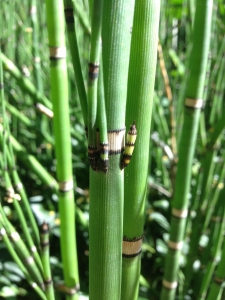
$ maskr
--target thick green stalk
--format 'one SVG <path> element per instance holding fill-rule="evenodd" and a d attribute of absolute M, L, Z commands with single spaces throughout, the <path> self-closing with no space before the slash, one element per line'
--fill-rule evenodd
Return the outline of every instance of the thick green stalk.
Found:
<path fill-rule="evenodd" d="M 184 112 L 184 120 L 182 133 L 178 153 L 179 157 L 177 174 L 176 178 L 174 199 L 172 205 L 172 213 L 170 237 L 168 244 L 168 253 L 166 259 L 166 263 L 161 296 L 160 300 L 173 300 L 175 296 L 177 284 L 177 279 L 179 268 L 179 263 L 180 255 L 183 244 L 184 234 L 186 223 L 188 204 L 188 195 L 190 187 L 191 173 L 191 168 L 193 160 L 199 124 L 200 113 L 203 100 L 202 101 L 205 80 L 210 39 L 210 31 L 213 0 L 204 0 L 196 3 L 196 12 L 192 37 L 193 39 L 193 46 L 189 66 L 185 105 Z"/>
<path fill-rule="evenodd" d="M 47 24 L 49 40 L 50 60 L 51 94 L 51 98 L 53 103 L 55 147 L 57 163 L 57 176 L 59 187 L 59 204 L 60 220 L 61 238 L 60 242 L 65 282 L 65 286 L 71 291 L 66 297 L 67 300 L 73 300 L 77 299 L 77 293 L 73 293 L 72 291 L 77 291 L 79 288 L 78 265 L 77 260 L 76 239 L 75 228 L 75 210 L 73 186 L 72 161 L 71 145 L 70 140 L 70 121 L 69 112 L 68 89 L 68 80 L 66 58 L 64 27 L 63 0 L 54 1 L 52 0 L 46 0 Z"/>
<path fill-rule="evenodd" d="M 121 156 L 121 152 L 124 145 L 123 143 L 125 122 L 125 111 L 126 91 L 130 43 L 130 28 L 132 24 L 133 1 L 129 1 L 115 0 L 104 1 L 103 7 L 102 22 L 102 46 L 103 68 L 105 99 L 105 106 L 107 119 L 109 146 L 109 168 L 108 173 L 100 172 L 94 172 L 91 168 L 90 181 L 90 229 L 89 233 L 90 237 L 89 242 L 89 274 L 90 278 L 89 295 L 90 299 L 95 300 L 120 300 L 121 278 L 122 244 L 123 192 L 123 172 L 120 168 Z"/>
<path fill-rule="evenodd" d="M 160 0 L 155 0 L 151 1 L 145 0 L 140 0 L 135 3 L 134 19 L 132 33 L 132 37 L 128 81 L 128 86 L 126 112 L 126 129 L 135 121 L 137 129 L 137 138 L 133 154 L 130 163 L 125 170 L 124 193 L 124 202 L 123 251 L 122 287 L 121 300 L 133 300 L 138 298 L 141 252 L 141 244 L 142 240 L 145 211 L 146 192 L 148 172 L 149 148 L 149 139 L 154 91 L 155 73 L 156 69 L 157 53 L 158 35 L 160 8 Z"/>

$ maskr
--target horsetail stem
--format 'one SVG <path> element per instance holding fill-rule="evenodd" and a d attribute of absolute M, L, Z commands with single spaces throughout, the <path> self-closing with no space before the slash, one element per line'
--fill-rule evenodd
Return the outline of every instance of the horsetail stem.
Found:
<path fill-rule="evenodd" d="M 89 147 L 88 145 L 88 150 L 92 152 L 89 159 L 92 169 L 95 170 L 97 169 L 97 147 L 98 147 L 96 139 L 96 132 L 97 124 L 96 126 L 97 118 L 97 93 L 99 68 L 101 48 L 101 32 L 102 16 L 102 12 L 103 0 L 93 0 L 92 21 L 92 25 L 90 58 L 89 66 L 88 81 L 88 89 L 87 93 L 88 97 L 88 141 Z"/>
<path fill-rule="evenodd" d="M 79 52 L 78 47 L 77 36 L 75 26 L 74 16 L 73 1 L 69 0 L 64 0 L 64 8 L 66 24 L 67 28 L 68 36 L 69 43 L 73 66 L 74 70 L 75 78 L 77 83 L 77 87 L 81 105 L 83 114 L 84 122 L 85 126 L 87 126 L 88 118 L 88 112 L 87 97 L 84 82 L 83 76 L 81 68 L 81 64 Z"/>
<path fill-rule="evenodd" d="M 121 153 L 124 146 L 125 120 L 126 87 L 127 80 L 130 42 L 130 29 L 132 21 L 133 1 L 104 1 L 102 17 L 102 58 L 104 89 L 104 98 L 97 101 L 105 101 L 105 107 L 107 123 L 109 150 L 109 168 L 107 173 L 90 171 L 90 200 L 89 241 L 89 250 L 90 254 L 89 265 L 89 297 L 93 300 L 116 300 L 120 299 L 121 282 L 121 271 L 122 249 L 121 245 L 122 237 L 123 192 L 123 172 L 120 168 L 121 157 Z M 106 129 L 106 123 L 102 125 Z"/>
<path fill-rule="evenodd" d="M 125 154 L 123 163 L 124 167 L 128 164 L 132 155 L 131 161 L 125 170 L 124 195 L 124 214 L 123 237 L 123 251 L 121 297 L 120 299 L 137 299 L 138 295 L 140 264 L 143 235 L 143 224 L 145 212 L 146 189 L 147 181 L 149 154 L 149 138 L 154 91 L 154 83 L 156 67 L 159 20 L 160 10 L 160 1 L 156 0 L 152 1 L 140 0 L 135 3 L 134 17 L 132 34 L 130 60 L 128 78 L 127 102 L 126 107 L 126 128 L 130 128 L 127 139 L 126 145 L 128 149 L 124 151 Z M 135 142 L 135 148 L 133 154 L 130 150 L 133 146 Z M 131 125 L 132 120 L 136 121 Z"/>
<path fill-rule="evenodd" d="M 48 300 L 54 300 L 55 298 L 54 294 L 53 283 L 51 275 L 50 261 L 49 250 L 49 229 L 47 223 L 44 222 L 41 227 L 40 231 L 41 241 L 41 256 L 43 267 L 43 275 L 45 287 L 45 292 L 47 299 Z"/>
<path fill-rule="evenodd" d="M 79 283 L 77 259 L 75 229 L 75 211 L 73 186 L 74 182 L 72 172 L 72 157 L 70 139 L 70 123 L 69 114 L 68 83 L 64 29 L 63 0 L 54 1 L 52 0 L 46 0 L 47 24 L 49 41 L 50 61 L 51 98 L 53 103 L 54 121 L 54 127 L 55 145 L 57 164 L 57 176 L 59 187 L 59 206 L 60 218 L 61 240 L 60 240 L 62 259 L 64 267 L 65 286 L 69 289 L 78 291 L 79 287 Z M 74 300 L 78 298 L 76 293 L 68 293 L 66 297 L 67 300 Z"/>
<path fill-rule="evenodd" d="M 194 23 L 193 37 L 193 46 L 190 58 L 189 71 L 189 75 L 187 85 L 184 113 L 184 119 L 183 128 L 178 153 L 179 157 L 177 175 L 176 179 L 174 199 L 172 205 L 172 214 L 170 236 L 168 244 L 168 251 L 166 261 L 165 272 L 163 282 L 163 287 L 160 300 L 173 300 L 175 296 L 177 284 L 177 278 L 179 267 L 179 260 L 183 243 L 188 204 L 188 193 L 190 188 L 191 172 L 191 167 L 193 159 L 199 123 L 200 113 L 203 102 L 202 98 L 203 96 L 204 82 L 206 74 L 207 63 L 210 40 L 210 31 L 212 11 L 212 0 L 206 0 L 201 2 L 196 2 L 196 15 Z M 186 153 L 186 155 L 182 155 L 182 153 Z"/>

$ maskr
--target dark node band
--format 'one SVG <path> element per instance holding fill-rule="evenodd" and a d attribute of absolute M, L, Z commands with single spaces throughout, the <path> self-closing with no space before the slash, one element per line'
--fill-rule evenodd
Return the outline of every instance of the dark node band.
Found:
<path fill-rule="evenodd" d="M 127 128 L 123 127 L 125 128 L 117 129 L 109 130 L 106 132 L 111 133 L 118 133 L 123 131 Z"/>
<path fill-rule="evenodd" d="M 100 154 L 108 154 L 109 150 L 109 146 L 108 143 L 106 143 L 102 144 L 104 143 L 100 144 Z"/>
<path fill-rule="evenodd" d="M 122 149 L 116 150 L 109 150 L 109 155 L 116 155 L 120 154 L 124 151 L 123 147 Z"/>
<path fill-rule="evenodd" d="M 74 18 L 73 7 L 66 7 L 64 10 L 66 23 L 69 24 L 74 24 Z"/>
<path fill-rule="evenodd" d="M 78 283 L 76 286 L 72 287 L 68 287 L 64 284 L 56 284 L 55 287 L 58 291 L 63 293 L 67 295 L 73 295 L 77 293 L 78 293 L 79 289 L 80 291 L 80 286 Z"/>
<path fill-rule="evenodd" d="M 141 254 L 142 250 L 141 249 L 138 253 L 127 255 L 129 254 L 122 254 L 122 257 L 127 258 L 133 258 L 139 256 Z"/>
<path fill-rule="evenodd" d="M 123 237 L 123 241 L 132 242 L 136 242 L 140 240 L 143 240 L 144 239 L 144 235 L 142 235 L 137 237 L 136 237 L 132 239 L 127 238 L 126 236 Z"/>
<path fill-rule="evenodd" d="M 214 278 L 214 282 L 218 285 L 223 285 L 221 284 L 225 281 L 224 280 L 223 278 L 220 278 L 216 276 Z"/>
<path fill-rule="evenodd" d="M 44 243 L 44 241 L 40 243 L 41 245 L 41 247 L 42 249 L 48 247 L 50 245 L 49 241 L 45 241 Z"/>
<path fill-rule="evenodd" d="M 53 279 L 48 279 L 44 280 L 44 285 L 46 286 L 51 285 L 53 281 L 51 280 Z"/>
<path fill-rule="evenodd" d="M 103 160 L 100 160 L 100 166 L 101 172 L 102 170 L 105 174 L 106 173 L 108 172 L 109 164 L 109 160 L 107 159 Z"/>
<path fill-rule="evenodd" d="M 89 80 L 91 80 L 91 81 L 96 79 L 98 77 L 99 71 L 99 64 L 97 63 L 89 63 L 89 71 L 88 76 L 89 74 Z"/>
<path fill-rule="evenodd" d="M 49 56 L 50 61 L 56 61 L 62 59 L 64 59 L 64 57 L 55 57 Z"/>
<path fill-rule="evenodd" d="M 134 143 L 127 141 L 125 144 L 125 146 L 130 147 L 134 147 L 135 143 Z"/>
<path fill-rule="evenodd" d="M 85 126 L 85 130 L 86 138 L 88 138 L 88 130 L 87 126 Z"/>
<path fill-rule="evenodd" d="M 44 223 L 41 227 L 41 234 L 48 234 L 49 232 L 49 228 L 47 224 L 48 223 Z"/>

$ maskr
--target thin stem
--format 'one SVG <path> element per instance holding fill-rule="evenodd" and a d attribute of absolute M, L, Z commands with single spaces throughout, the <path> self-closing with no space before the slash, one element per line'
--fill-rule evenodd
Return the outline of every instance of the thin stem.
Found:
<path fill-rule="evenodd" d="M 55 147 L 57 163 L 57 176 L 59 187 L 59 203 L 61 238 L 60 242 L 65 282 L 66 288 L 72 291 L 77 291 L 79 287 L 78 265 L 77 258 L 75 227 L 75 210 L 73 184 L 72 163 L 72 158 L 70 138 L 70 123 L 69 110 L 68 87 L 68 80 L 66 58 L 66 53 L 64 29 L 63 0 L 53 1 L 55 0 L 46 0 L 47 24 L 49 40 L 50 60 L 51 98 L 53 103 Z M 67 300 L 74 300 L 78 298 L 77 294 L 71 292 L 66 297 Z"/>

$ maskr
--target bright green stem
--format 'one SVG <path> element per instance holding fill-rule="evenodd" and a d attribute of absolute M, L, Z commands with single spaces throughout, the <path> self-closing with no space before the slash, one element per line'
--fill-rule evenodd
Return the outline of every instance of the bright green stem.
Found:
<path fill-rule="evenodd" d="M 123 172 L 119 171 L 120 159 L 120 155 L 110 157 L 109 161 L 110 165 L 109 172 L 106 174 L 102 172 L 95 172 L 91 169 L 90 180 L 91 199 L 90 204 L 89 237 L 89 250 L 90 254 L 89 259 L 89 271 L 90 277 L 89 282 L 89 298 L 95 300 L 116 300 L 120 299 L 121 271 L 122 249 L 121 243 L 122 239 L 122 226 L 123 196 Z"/>
<path fill-rule="evenodd" d="M 129 239 L 137 239 L 143 235 L 143 230 L 145 211 L 146 192 L 148 172 L 149 150 L 149 138 L 153 100 L 156 65 L 157 57 L 158 33 L 160 9 L 160 0 L 155 0 L 151 1 L 145 0 L 140 0 L 135 3 L 134 19 L 132 33 L 131 49 L 129 69 L 126 114 L 126 128 L 128 129 L 135 119 L 137 130 L 137 138 L 133 154 L 130 163 L 125 170 L 124 195 L 124 217 L 123 236 Z M 132 300 L 137 299 L 138 294 L 140 267 L 140 254 L 138 258 L 127 258 L 123 257 L 123 272 L 121 300 Z"/>
<path fill-rule="evenodd" d="M 120 300 L 121 280 L 122 246 L 122 229 L 124 185 L 123 179 L 124 175 L 120 168 L 121 157 L 120 153 L 115 153 L 109 157 L 109 169 L 108 173 L 90 171 L 90 211 L 89 268 L 90 281 L 89 294 L 90 299 L 95 300 Z M 102 19 L 102 49 L 105 98 L 105 104 L 107 120 L 107 125 L 109 130 L 120 130 L 125 128 L 125 114 L 126 92 L 128 69 L 130 46 L 130 28 L 132 25 L 132 19 L 133 1 L 114 0 L 104 1 Z M 122 144 L 117 146 L 121 153 Z M 116 145 L 110 144 L 109 150 Z M 110 135 L 117 135 L 116 132 L 111 132 Z"/>
<path fill-rule="evenodd" d="M 129 258 L 123 257 L 122 262 L 122 273 L 121 296 L 120 300 L 125 299 L 133 300 L 138 299 L 139 289 L 140 272 L 141 268 L 141 255 L 139 255 L 133 258 Z"/>
<path fill-rule="evenodd" d="M 99 131 L 100 143 L 108 143 L 107 126 L 107 122 L 105 104 L 104 90 L 103 73 L 103 68 L 101 66 L 99 73 L 98 88 L 98 92 L 97 115 L 97 120 Z"/>
<path fill-rule="evenodd" d="M 97 88 L 100 58 L 101 44 L 101 25 L 103 0 L 93 0 L 92 21 L 91 45 L 89 67 L 88 90 L 88 143 L 92 146 L 96 146 L 96 131 L 97 109 Z"/>
<path fill-rule="evenodd" d="M 87 97 L 85 89 L 84 81 L 82 72 L 81 67 L 81 62 L 78 47 L 77 36 L 75 28 L 74 16 L 73 5 L 73 1 L 69 0 L 64 0 L 65 10 L 65 16 L 67 28 L 68 36 L 69 43 L 72 60 L 76 82 L 78 92 L 80 100 L 82 111 L 83 113 L 84 123 L 87 127 L 88 110 L 87 101 Z"/>
<path fill-rule="evenodd" d="M 36 102 L 40 102 L 50 109 L 52 109 L 52 105 L 50 101 L 38 91 L 30 80 L 24 77 L 18 68 L 14 65 L 12 61 L 11 61 L 2 53 L 1 52 L 1 57 L 3 65 L 3 68 L 8 72 L 9 72 L 12 77 L 16 80 L 20 88 L 30 95 L 33 99 Z"/>
<path fill-rule="evenodd" d="M 172 207 L 174 211 L 172 216 L 171 223 L 170 237 L 168 253 L 166 259 L 166 264 L 165 268 L 162 293 L 161 294 L 161 300 L 172 300 L 175 298 L 177 279 L 179 269 L 180 251 L 179 249 L 182 242 L 183 242 L 186 222 L 186 218 L 180 218 L 175 216 L 177 211 L 188 209 L 188 195 L 190 187 L 191 175 L 191 170 L 195 149 L 198 128 L 199 126 L 200 108 L 196 108 L 184 107 L 184 120 L 183 129 L 180 142 L 178 155 L 179 155 L 178 167 L 175 186 L 175 192 Z M 202 99 L 204 87 L 209 49 L 212 11 L 213 0 L 205 0 L 196 2 L 196 14 L 192 38 L 193 38 L 193 44 L 188 73 L 189 75 L 187 83 L 186 98 L 197 99 Z"/>
<path fill-rule="evenodd" d="M 103 67 L 104 85 L 106 110 L 108 130 L 120 129 L 124 127 L 125 121 L 125 108 L 126 102 L 125 102 L 127 90 L 126 88 L 127 84 L 127 71 L 129 59 L 129 47 L 131 35 L 130 30 L 132 25 L 133 7 L 133 1 L 129 0 L 125 2 L 118 0 L 114 1 L 110 0 L 111 1 L 105 1 L 103 6 L 102 27 L 102 49 Z"/>
<path fill-rule="evenodd" d="M 47 24 L 49 40 L 50 56 L 51 97 L 53 103 L 55 147 L 57 163 L 57 177 L 59 184 L 59 203 L 61 238 L 60 242 L 65 282 L 66 288 L 78 289 L 79 287 L 78 265 L 77 258 L 75 224 L 75 210 L 73 186 L 72 161 L 70 129 L 69 102 L 68 99 L 68 82 L 67 67 L 65 53 L 64 17 L 63 10 L 63 0 L 53 1 L 55 0 L 46 0 Z M 78 298 L 77 294 L 65 296 L 67 300 L 74 300 Z M 58 55 L 52 50 L 57 49 Z"/>

